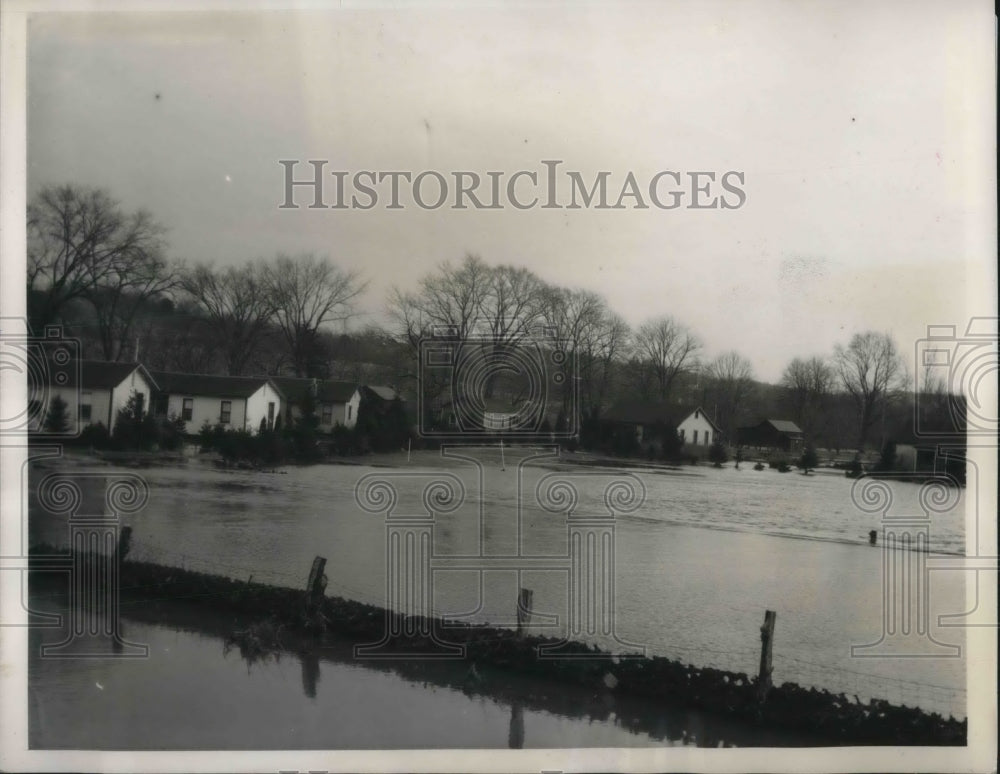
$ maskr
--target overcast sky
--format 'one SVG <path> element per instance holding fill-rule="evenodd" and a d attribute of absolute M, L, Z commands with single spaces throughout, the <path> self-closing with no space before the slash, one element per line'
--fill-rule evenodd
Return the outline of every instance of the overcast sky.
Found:
<path fill-rule="evenodd" d="M 929 324 L 964 324 L 971 314 L 994 314 L 993 223 L 995 211 L 992 5 L 930 2 L 901 5 L 827 1 L 480 7 L 473 10 L 354 10 L 228 14 L 42 14 L 30 18 L 28 58 L 28 193 L 62 182 L 106 187 L 129 208 L 147 207 L 168 227 L 172 256 L 230 266 L 280 252 L 320 252 L 371 280 L 359 307 L 366 321 L 379 323 L 389 287 L 408 287 L 442 261 L 477 252 L 489 263 L 525 264 L 548 282 L 600 291 L 631 325 L 665 312 L 681 319 L 703 339 L 707 358 L 733 348 L 752 359 L 758 378 L 775 381 L 791 357 L 825 354 L 863 328 L 891 331 L 906 352 Z M 609 210 L 385 210 L 278 210 L 284 195 L 281 159 L 329 159 L 328 169 L 356 171 L 544 171 L 541 160 L 557 159 L 588 178 L 605 169 L 614 199 L 630 170 L 642 184 L 658 171 L 742 171 L 747 200 L 741 209 Z"/>

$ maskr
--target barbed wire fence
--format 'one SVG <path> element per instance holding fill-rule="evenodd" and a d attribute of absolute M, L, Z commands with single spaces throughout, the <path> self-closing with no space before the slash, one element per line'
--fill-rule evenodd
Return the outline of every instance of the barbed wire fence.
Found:
<path fill-rule="evenodd" d="M 871 701 L 885 701 L 893 705 L 914 707 L 958 719 L 967 718 L 967 693 L 966 689 L 819 662 L 787 654 L 775 647 L 772 682 L 776 685 L 787 682 L 844 696 L 846 701 L 867 704 Z M 133 544 L 128 558 L 211 575 L 301 589 L 305 589 L 309 569 L 304 566 L 301 573 L 225 561 L 213 557 Z M 696 668 L 710 668 L 745 674 L 751 679 L 756 679 L 761 654 L 759 648 L 731 649 L 671 642 L 659 638 L 650 644 L 652 653 L 670 658 Z M 366 588 L 338 577 L 328 590 L 330 595 L 381 607 L 386 603 L 381 588 Z"/>

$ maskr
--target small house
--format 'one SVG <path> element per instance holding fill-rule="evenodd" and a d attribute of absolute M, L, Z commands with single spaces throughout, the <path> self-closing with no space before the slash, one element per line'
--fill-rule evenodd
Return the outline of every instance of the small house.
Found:
<path fill-rule="evenodd" d="M 271 377 L 286 397 L 285 421 L 290 424 L 301 417 L 304 403 L 311 398 L 321 431 L 329 432 L 337 425 L 352 429 L 356 424 L 361 401 L 361 391 L 358 385 L 353 382 L 292 377 Z"/>
<path fill-rule="evenodd" d="M 803 431 L 793 422 L 789 420 L 766 419 L 754 426 L 738 428 L 738 445 L 762 449 L 773 449 L 793 453 L 801 451 L 803 444 Z"/>
<path fill-rule="evenodd" d="M 103 424 L 109 431 L 113 431 L 119 409 L 123 409 L 133 396 L 138 399 L 141 413 L 147 413 L 150 408 L 150 398 L 157 387 L 157 383 L 145 367 L 138 363 L 131 363 L 85 360 L 80 361 L 79 384 L 75 371 L 65 383 L 50 385 L 48 393 L 49 403 L 56 394 L 65 401 L 69 432 L 75 434 L 89 425 Z M 45 418 L 40 416 L 38 422 L 40 427 Z"/>
<path fill-rule="evenodd" d="M 657 440 L 658 428 L 672 428 L 676 430 L 682 442 L 687 445 L 700 446 L 709 446 L 721 437 L 721 431 L 701 406 L 679 406 L 658 402 L 624 401 L 613 405 L 604 415 L 603 419 L 608 422 L 629 427 L 634 431 L 638 443 L 642 444 Z"/>
<path fill-rule="evenodd" d="M 154 414 L 164 417 L 177 417 L 185 422 L 187 434 L 197 433 L 203 425 L 221 425 L 226 428 L 257 432 L 263 423 L 272 429 L 281 409 L 284 396 L 273 380 L 265 377 L 244 377 L 175 373 L 156 371 L 153 375 L 159 387 L 155 398 Z"/>

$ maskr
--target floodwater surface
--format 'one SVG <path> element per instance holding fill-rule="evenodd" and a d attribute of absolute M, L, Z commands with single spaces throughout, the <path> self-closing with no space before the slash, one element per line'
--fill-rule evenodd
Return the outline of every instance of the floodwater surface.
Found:
<path fill-rule="evenodd" d="M 314 556 L 327 557 L 328 594 L 383 606 L 396 604 L 389 585 L 389 535 L 395 519 L 430 521 L 429 614 L 514 627 L 518 588 L 532 588 L 533 632 L 551 636 L 565 635 L 572 624 L 569 521 L 611 519 L 614 563 L 611 579 L 613 637 L 585 630 L 575 636 L 614 650 L 664 655 L 692 664 L 755 674 L 760 656 L 760 626 L 766 610 L 775 610 L 774 682 L 796 682 L 866 699 L 875 697 L 964 718 L 966 678 L 963 629 L 941 626 L 938 615 L 961 615 L 968 609 L 963 572 L 931 572 L 927 630 L 910 629 L 905 645 L 930 658 L 903 658 L 885 649 L 851 650 L 884 640 L 893 603 L 882 583 L 892 554 L 868 544 L 868 531 L 883 528 L 884 515 L 856 497 L 855 483 L 841 475 L 699 467 L 679 472 L 591 468 L 561 464 L 552 456 L 517 465 L 536 451 L 507 449 L 502 464 L 493 449 L 479 454 L 479 461 L 422 455 L 410 466 L 323 465 L 285 468 L 274 472 L 216 470 L 199 463 L 137 470 L 92 467 L 107 476 L 139 472 L 149 485 L 149 502 L 141 512 L 123 519 L 133 530 L 131 558 L 303 589 Z M 964 545 L 964 490 L 954 490 L 928 514 L 921 508 L 919 485 L 886 481 L 893 497 L 887 514 L 925 517 L 931 558 L 960 554 Z M 44 512 L 33 499 L 30 541 L 66 545 L 67 520 Z M 31 471 L 32 488 L 58 467 L 39 468 Z"/>

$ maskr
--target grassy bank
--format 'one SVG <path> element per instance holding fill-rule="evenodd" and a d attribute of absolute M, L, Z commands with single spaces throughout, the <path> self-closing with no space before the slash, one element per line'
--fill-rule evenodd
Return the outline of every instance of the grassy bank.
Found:
<path fill-rule="evenodd" d="M 567 643 L 562 649 L 563 658 L 538 658 L 538 646 L 559 644 L 557 639 L 533 636 L 520 637 L 511 630 L 483 625 L 447 624 L 437 619 L 409 621 L 391 612 L 392 629 L 433 632 L 433 638 L 462 647 L 469 667 L 533 676 L 600 691 L 651 698 L 668 706 L 687 706 L 738 719 L 768 729 L 782 729 L 820 737 L 835 745 L 965 745 L 968 723 L 879 700 L 865 701 L 788 683 L 773 687 L 763 705 L 758 702 L 756 679 L 742 673 L 690 666 L 662 657 L 620 660 L 582 643 Z M 384 638 L 388 614 L 381 608 L 340 598 L 325 598 L 316 608 L 307 608 L 304 591 L 230 579 L 147 563 L 125 561 L 121 568 L 122 601 L 194 605 L 234 624 L 232 643 L 252 657 L 278 647 L 270 635 L 279 629 L 318 643 L 331 636 L 375 643 Z M 431 638 L 417 635 L 396 637 L 384 643 L 383 656 L 401 659 L 434 646 Z M 31 583 L 65 589 L 66 575 L 33 571 Z"/>

